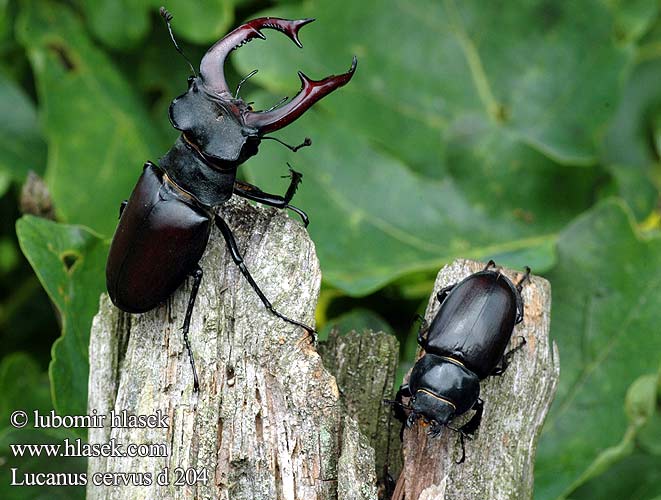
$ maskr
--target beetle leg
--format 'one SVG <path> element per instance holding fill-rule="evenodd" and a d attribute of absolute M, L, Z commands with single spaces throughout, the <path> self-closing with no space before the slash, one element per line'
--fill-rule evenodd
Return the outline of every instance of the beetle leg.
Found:
<path fill-rule="evenodd" d="M 453 284 L 443 288 L 439 291 L 437 295 L 437 299 L 440 304 L 442 304 L 451 290 L 454 288 L 455 284 Z"/>
<path fill-rule="evenodd" d="M 393 406 L 393 416 L 403 424 L 400 430 L 400 440 L 402 440 L 404 428 L 406 427 L 407 417 L 405 409 L 410 409 L 410 406 L 404 405 L 402 401 L 403 397 L 411 397 L 411 393 L 408 384 L 402 384 L 397 392 L 394 400 L 385 399 L 382 401 L 386 404 L 389 404 Z"/>
<path fill-rule="evenodd" d="M 517 290 L 520 292 L 522 289 L 523 285 L 525 281 L 530 281 L 530 277 L 531 271 L 530 267 L 526 266 L 525 265 L 526 272 L 516 285 Z"/>
<path fill-rule="evenodd" d="M 465 448 L 464 433 L 460 431 L 459 434 L 460 438 L 460 442 L 462 450 L 462 454 L 461 458 L 457 461 L 454 463 L 458 465 L 461 464 L 465 461 L 465 456 L 466 456 L 465 452 Z"/>
<path fill-rule="evenodd" d="M 403 400 L 404 397 L 410 398 L 412 395 L 408 384 L 401 384 L 395 396 L 394 401 L 387 401 L 393 405 L 394 409 L 393 407 L 395 417 L 399 420 L 404 423 L 406 420 L 406 414 L 404 411 L 405 408 L 410 408 L 406 405 L 404 405 Z"/>
<path fill-rule="evenodd" d="M 517 315 L 515 321 L 515 325 L 521 323 L 523 320 L 525 312 L 524 304 L 521 296 L 519 292 L 516 295 L 516 301 Z"/>
<path fill-rule="evenodd" d="M 128 200 L 124 200 L 120 203 L 119 212 L 119 217 L 117 218 L 121 218 L 121 216 L 125 208 L 128 203 Z"/>
<path fill-rule="evenodd" d="M 270 206 L 283 209 L 286 208 L 291 210 L 300 216 L 306 228 L 309 223 L 309 219 L 306 213 L 296 207 L 289 205 L 289 201 L 292 199 L 298 185 L 301 182 L 302 174 L 291 170 L 291 182 L 284 197 L 277 195 L 266 193 L 256 186 L 239 181 L 235 181 L 233 193 L 239 196 Z"/>
<path fill-rule="evenodd" d="M 415 314 L 415 320 L 420 321 L 420 326 L 418 330 L 417 339 L 418 344 L 424 349 L 426 349 L 427 342 L 426 335 L 429 329 L 429 324 L 425 318 L 419 314 Z"/>
<path fill-rule="evenodd" d="M 501 360 L 500 366 L 498 366 L 492 371 L 491 376 L 501 376 L 505 371 L 511 362 L 511 360 L 516 352 L 523 348 L 523 347 L 527 342 L 523 336 L 518 336 L 521 340 L 519 344 L 504 354 Z"/>
<path fill-rule="evenodd" d="M 199 392 L 199 382 L 193 355 L 188 336 L 192 312 L 196 298 L 203 275 L 203 271 L 197 264 L 192 273 L 193 281 L 191 292 L 186 312 L 182 329 L 183 331 L 184 343 L 188 353 L 192 369 L 194 381 L 194 392 Z"/>
<path fill-rule="evenodd" d="M 215 223 L 223 236 L 229 248 L 231 257 L 266 308 L 274 315 L 289 323 L 305 329 L 311 335 L 313 343 L 316 338 L 314 329 L 304 324 L 289 318 L 277 311 L 263 293 L 255 281 L 246 267 L 231 230 L 227 224 L 217 213 L 215 216 Z"/>
<path fill-rule="evenodd" d="M 473 408 L 476 412 L 470 420 L 460 428 L 458 430 L 462 436 L 465 435 L 471 436 L 476 432 L 480 425 L 483 413 L 484 402 L 479 397 L 473 406 Z"/>
<path fill-rule="evenodd" d="M 523 321 L 524 313 L 524 306 L 523 301 L 521 296 L 521 292 L 523 285 L 525 281 L 530 281 L 530 277 L 531 271 L 530 267 L 526 266 L 526 273 L 519 281 L 515 286 L 517 293 L 516 297 L 517 307 L 517 316 L 515 322 L 517 324 Z"/>
<path fill-rule="evenodd" d="M 489 260 L 487 264 L 483 270 L 484 271 L 485 271 L 492 267 L 496 267 L 495 261 L 493 260 Z"/>
<path fill-rule="evenodd" d="M 415 412 L 411 412 L 407 418 L 405 422 L 405 427 L 410 429 L 419 417 Z"/>

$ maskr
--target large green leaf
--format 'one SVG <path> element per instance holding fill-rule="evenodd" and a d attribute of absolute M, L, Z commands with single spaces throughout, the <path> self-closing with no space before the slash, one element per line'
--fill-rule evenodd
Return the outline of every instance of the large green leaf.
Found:
<path fill-rule="evenodd" d="M 592 204 L 597 172 L 578 166 L 595 163 L 598 136 L 609 119 L 632 51 L 614 44 L 612 14 L 600 1 L 562 2 L 529 1 L 515 7 L 501 2 L 391 2 L 362 2 L 348 6 L 335 3 L 310 1 L 260 13 L 289 17 L 315 17 L 318 21 L 302 31 L 303 51 L 281 35 L 263 30 L 269 38 L 241 48 L 234 57 L 242 74 L 258 67 L 256 80 L 273 92 L 289 93 L 297 87 L 294 70 L 298 66 L 314 79 L 345 70 L 353 53 L 360 59 L 355 79 L 287 129 L 283 134 L 294 142 L 309 134 L 315 143 L 310 150 L 298 153 L 295 162 L 307 177 L 295 201 L 311 214 L 310 232 L 316 242 L 326 281 L 352 295 L 366 294 L 412 271 L 434 269 L 455 257 L 495 258 L 516 268 L 528 263 L 539 271 L 552 263 L 552 245 L 559 229 Z M 288 156 L 264 145 L 259 157 L 251 160 L 250 177 L 274 190 L 272 180 Z M 258 100 L 257 108 L 269 106 Z"/>
<path fill-rule="evenodd" d="M 116 216 L 119 203 L 128 196 L 141 171 L 144 160 L 155 159 L 167 149 L 167 144 L 157 132 L 135 91 L 115 68 L 108 57 L 91 43 L 82 27 L 79 19 L 65 6 L 46 1 L 28 2 L 23 6 L 17 24 L 17 32 L 28 53 L 36 76 L 49 150 L 47 181 L 51 190 L 58 216 L 67 222 L 82 223 L 104 234 L 111 234 L 116 225 Z"/>
<path fill-rule="evenodd" d="M 599 498 L 606 498 L 650 500 L 661 494 L 661 454 L 657 453 L 647 454 L 640 445 L 649 438 L 659 441 L 659 409 L 657 393 L 661 387 L 659 374 L 644 375 L 636 380 L 629 389 L 626 398 L 626 408 L 629 419 L 629 427 L 621 443 L 617 446 L 602 453 L 600 457 L 602 464 L 598 463 L 592 472 L 597 472 L 608 466 L 607 462 L 625 457 L 612 467 L 588 481 L 571 494 L 572 499 L 577 500 Z M 651 435 L 645 435 L 646 429 L 655 433 Z M 652 422 L 657 424 L 655 429 L 649 427 Z M 634 439 L 640 444 L 634 449 Z"/>
<path fill-rule="evenodd" d="M 53 403 L 57 411 L 63 414 L 86 414 L 88 372 L 89 368 L 88 353 L 89 334 L 93 317 L 98 309 L 99 295 L 105 290 L 104 271 L 108 248 L 108 243 L 84 227 L 64 225 L 31 216 L 25 216 L 17 221 L 17 233 L 21 248 L 61 315 L 62 321 L 62 335 L 53 345 L 50 372 Z"/>
<path fill-rule="evenodd" d="M 125 49 L 132 48 L 145 37 L 149 29 L 149 8 L 154 0 L 81 0 L 81 4 L 93 32 L 103 43 L 115 49 Z"/>
<path fill-rule="evenodd" d="M 601 153 L 601 161 L 608 166 L 616 183 L 618 194 L 626 199 L 639 219 L 647 216 L 655 207 L 659 193 L 652 180 L 654 171 L 658 166 L 658 157 L 653 138 L 658 125 L 655 121 L 661 118 L 661 88 L 659 84 L 661 77 L 661 58 L 656 58 L 640 64 L 635 68 L 626 86 L 612 121 L 607 130 Z"/>
<path fill-rule="evenodd" d="M 479 178 L 474 186 L 470 185 L 471 172 L 459 179 L 436 180 L 420 177 L 395 158 L 372 147 L 368 141 L 346 125 L 320 113 L 311 111 L 281 135 L 293 143 L 310 134 L 314 146 L 302 150 L 294 156 L 276 144 L 264 141 L 261 152 L 243 170 L 262 187 L 274 191 L 284 191 L 285 186 L 279 177 L 286 172 L 286 160 L 304 173 L 304 180 L 294 203 L 310 213 L 309 231 L 316 244 L 326 281 L 352 295 L 364 295 L 399 277 L 418 270 L 438 269 L 444 263 L 459 257 L 498 258 L 500 263 L 521 267 L 526 264 L 542 270 L 552 262 L 552 247 L 557 231 L 576 214 L 589 206 L 591 172 L 586 169 L 557 168 L 547 159 L 526 147 L 525 155 L 536 163 L 537 175 L 516 172 L 519 167 L 512 164 L 512 172 L 502 171 L 498 180 L 485 184 Z M 549 190 L 550 185 L 564 185 L 563 191 Z M 547 206 L 555 206 L 556 210 L 550 212 Z M 499 202 L 502 210 L 494 210 Z"/>
<path fill-rule="evenodd" d="M 661 457 L 637 452 L 615 466 L 606 473 L 590 481 L 580 488 L 571 496 L 571 500 L 589 500 L 602 499 L 625 500 L 658 500 L 661 496 Z"/>
<path fill-rule="evenodd" d="M 625 454 L 627 419 L 624 407 L 625 394 L 630 384 L 643 374 L 657 372 L 661 362 L 661 338 L 658 334 L 658 326 L 661 322 L 661 238 L 644 239 L 632 227 L 632 217 L 624 205 L 615 201 L 608 201 L 600 204 L 565 230 L 558 241 L 558 264 L 549 275 L 553 288 L 552 333 L 560 348 L 561 378 L 555 402 L 542 433 L 536 465 L 536 492 L 540 499 L 558 498 L 569 493 L 576 487 Z"/>
<path fill-rule="evenodd" d="M 359 72 L 340 99 L 333 100 L 334 111 L 377 142 L 394 151 L 412 165 L 423 164 L 427 172 L 438 168 L 445 158 L 446 143 L 463 142 L 467 135 L 512 137 L 563 163 L 592 163 L 595 159 L 595 140 L 601 126 L 612 112 L 612 98 L 617 94 L 621 76 L 632 51 L 617 47 L 613 41 L 613 20 L 602 2 L 591 0 L 578 3 L 531 0 L 513 5 L 507 2 L 453 1 L 436 2 L 368 1 L 347 5 L 309 0 L 299 7 L 291 6 L 268 12 L 288 17 L 316 17 L 318 22 L 303 31 L 304 51 L 286 46 L 289 40 L 275 41 L 278 35 L 271 35 L 268 42 L 243 48 L 236 56 L 241 70 L 261 69 L 256 78 L 271 90 L 283 91 L 295 85 L 291 67 L 300 66 L 314 78 L 344 69 L 353 53 L 359 57 Z"/>
<path fill-rule="evenodd" d="M 0 114 L 3 118 L 0 122 L 0 177 L 10 177 L 22 181 L 29 170 L 33 170 L 40 173 L 44 171 L 46 160 L 46 145 L 41 133 L 34 105 L 21 89 L 0 70 Z"/>
<path fill-rule="evenodd" d="M 237 0 L 198 0 L 194 2 L 187 0 L 170 0 L 165 7 L 174 15 L 173 28 L 177 35 L 181 35 L 185 39 L 192 42 L 202 44 L 211 43 L 216 41 L 226 34 L 234 20 L 234 5 Z"/>
<path fill-rule="evenodd" d="M 176 35 L 195 43 L 205 44 L 214 42 L 224 35 L 234 20 L 234 8 L 235 0 L 199 0 L 192 2 L 188 0 L 170 0 L 166 2 L 159 0 L 80 0 L 94 34 L 105 44 L 116 49 L 132 49 L 145 38 L 150 26 L 149 14 L 164 5 L 174 18 L 172 24 Z"/>

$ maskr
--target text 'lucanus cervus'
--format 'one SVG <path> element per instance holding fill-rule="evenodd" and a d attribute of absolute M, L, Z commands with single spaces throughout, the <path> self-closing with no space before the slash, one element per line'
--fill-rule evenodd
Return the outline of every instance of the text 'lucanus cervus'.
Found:
<path fill-rule="evenodd" d="M 172 147 L 156 164 L 147 162 L 129 200 L 120 206 L 120 220 L 110 248 L 106 271 L 107 288 L 112 302 L 122 310 L 132 313 L 148 312 L 169 297 L 189 275 L 194 279 L 183 325 L 183 338 L 191 362 L 195 392 L 200 388 L 188 336 L 191 315 L 203 273 L 198 263 L 207 245 L 213 221 L 223 235 L 232 259 L 268 310 L 283 320 L 306 329 L 312 335 L 313 329 L 278 312 L 264 295 L 247 269 L 230 228 L 215 210 L 234 194 L 273 207 L 291 209 L 300 215 L 307 226 L 308 219 L 304 212 L 289 205 L 302 176 L 291 170 L 291 183 L 284 197 L 267 193 L 255 186 L 236 180 L 237 167 L 257 153 L 261 139 L 274 139 L 265 135 L 288 125 L 298 118 L 317 101 L 350 81 L 356 68 L 356 57 L 347 73 L 314 81 L 299 71 L 303 89 L 293 99 L 265 111 L 256 112 L 238 96 L 238 89 L 233 96 L 224 77 L 223 65 L 230 52 L 254 38 L 266 39 L 261 30 L 272 29 L 282 32 L 301 48 L 298 31 L 314 19 L 290 20 L 264 17 L 252 20 L 237 28 L 212 46 L 201 60 L 200 74 L 189 77 L 187 92 L 173 100 L 169 109 L 170 122 L 181 134 Z M 175 46 L 182 55 L 170 28 L 171 14 L 160 8 Z M 286 146 L 294 151 L 311 143 L 308 138 L 298 147 Z"/>
<path fill-rule="evenodd" d="M 418 334 L 418 342 L 425 352 L 412 369 L 408 383 L 401 386 L 395 400 L 395 415 L 409 428 L 419 419 L 430 426 L 430 435 L 437 436 L 445 425 L 459 432 L 463 448 L 463 436 L 472 436 L 479 427 L 483 411 L 483 401 L 479 398 L 480 381 L 491 375 L 501 375 L 507 367 L 513 354 L 525 344 L 523 337 L 517 347 L 505 353 L 515 326 L 523 320 L 524 308 L 521 292 L 524 282 L 529 279 L 530 269 L 526 267 L 526 273 L 515 285 L 497 269 L 491 270 L 496 265 L 491 260 L 482 271 L 473 274 L 456 284 L 444 288 L 436 295 L 441 307 L 429 325 L 423 322 Z M 473 417 L 459 429 L 448 426 L 452 419 L 472 409 L 476 411 Z M 409 398 L 408 404 L 403 404 L 403 398 Z"/>

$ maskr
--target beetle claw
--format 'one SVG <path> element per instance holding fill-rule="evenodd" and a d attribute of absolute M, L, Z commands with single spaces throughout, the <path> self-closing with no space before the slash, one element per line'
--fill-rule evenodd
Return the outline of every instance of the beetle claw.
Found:
<path fill-rule="evenodd" d="M 315 103 L 322 98 L 350 81 L 357 67 L 357 59 L 354 55 L 348 72 L 339 75 L 327 77 L 321 80 L 312 80 L 300 70 L 298 73 L 302 86 L 298 94 L 286 104 L 276 110 L 261 112 L 250 112 L 246 114 L 245 121 L 247 125 L 258 129 L 262 135 L 282 128 L 293 122 Z"/>
<path fill-rule="evenodd" d="M 206 87 L 220 95 L 231 94 L 225 79 L 223 68 L 227 56 L 234 50 L 256 38 L 267 39 L 261 31 L 263 29 L 272 29 L 282 32 L 292 40 L 301 49 L 302 45 L 298 35 L 300 29 L 315 19 L 309 18 L 297 20 L 289 20 L 277 18 L 264 17 L 252 20 L 238 27 L 213 45 L 205 55 L 200 64 L 200 72 Z"/>

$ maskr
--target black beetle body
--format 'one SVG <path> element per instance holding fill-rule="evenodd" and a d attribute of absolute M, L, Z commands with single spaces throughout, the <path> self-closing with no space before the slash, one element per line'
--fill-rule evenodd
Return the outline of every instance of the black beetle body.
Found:
<path fill-rule="evenodd" d="M 516 324 L 522 321 L 524 308 L 521 296 L 521 288 L 530 271 L 515 285 L 505 276 L 498 271 L 488 270 L 495 265 L 491 260 L 485 269 L 469 276 L 457 284 L 444 288 L 437 296 L 441 306 L 430 325 L 422 325 L 417 341 L 426 352 L 414 365 L 407 385 L 401 386 L 397 396 L 400 408 L 396 413 L 409 427 L 419 418 L 431 424 L 430 433 L 435 436 L 454 418 L 472 409 L 477 413 L 460 429 L 461 435 L 472 434 L 477 430 L 482 416 L 483 402 L 479 397 L 480 381 L 491 375 L 501 375 L 506 368 L 513 353 L 523 346 L 524 341 L 510 352 L 504 353 Z M 401 405 L 402 397 L 411 397 L 407 406 Z M 409 411 L 407 418 L 401 408 Z"/>
<path fill-rule="evenodd" d="M 299 72 L 303 87 L 296 97 L 284 105 L 265 111 L 256 112 L 237 95 L 233 97 L 223 75 L 223 63 L 231 51 L 254 38 L 265 38 L 260 29 L 275 29 L 285 34 L 301 48 L 297 31 L 313 19 L 293 21 L 275 18 L 259 18 L 242 25 L 212 46 L 201 61 L 200 74 L 190 78 L 187 92 L 174 100 L 169 108 L 170 122 L 182 133 L 168 153 L 161 158 L 158 165 L 148 162 L 129 200 L 120 206 L 120 221 L 111 245 L 106 270 L 107 289 L 114 304 L 125 312 L 138 313 L 152 309 L 169 297 L 189 275 L 193 277 L 193 285 L 183 325 L 184 340 L 190 359 L 194 377 L 194 390 L 198 391 L 199 385 L 188 337 L 191 314 L 203 273 L 198 263 L 206 247 L 213 222 L 218 227 L 226 242 L 232 258 L 268 310 L 285 321 L 304 328 L 313 335 L 314 329 L 278 313 L 263 294 L 246 268 L 230 228 L 216 212 L 216 208 L 228 200 L 233 194 L 277 208 L 290 209 L 300 215 L 307 226 L 308 219 L 304 212 L 289 204 L 301 179 L 301 174 L 291 170 L 291 183 L 284 197 L 267 193 L 254 186 L 236 180 L 237 167 L 257 152 L 261 139 L 277 139 L 264 135 L 284 127 L 298 118 L 317 101 L 350 81 L 356 67 L 355 56 L 349 72 L 315 82 Z M 160 9 L 172 36 L 169 12 Z M 288 148 L 294 150 L 311 144 L 307 139 L 301 146 Z M 175 47 L 180 50 L 173 36 Z"/>
<path fill-rule="evenodd" d="M 212 214 L 196 205 L 191 196 L 187 198 L 167 177 L 165 173 L 153 164 L 147 164 L 123 212 L 111 246 L 106 272 L 108 292 L 113 303 L 122 310 L 133 313 L 140 313 L 151 310 L 166 299 L 184 280 L 199 261 L 206 247 L 211 228 Z"/>

